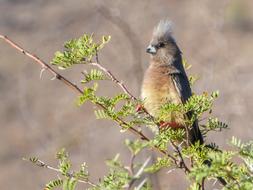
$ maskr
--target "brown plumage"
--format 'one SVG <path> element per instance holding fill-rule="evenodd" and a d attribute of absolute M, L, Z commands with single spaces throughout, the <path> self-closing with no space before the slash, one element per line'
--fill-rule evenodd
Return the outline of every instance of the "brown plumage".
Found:
<path fill-rule="evenodd" d="M 144 78 L 142 88 L 142 97 L 144 100 L 144 107 L 149 111 L 152 116 L 158 116 L 159 108 L 166 103 L 175 103 L 173 104 L 185 103 L 192 94 L 188 78 L 183 67 L 182 62 L 181 52 L 176 43 L 172 35 L 171 30 L 171 26 L 170 22 L 166 21 L 160 21 L 156 28 L 154 29 L 152 38 L 150 44 L 147 49 L 147 53 L 150 53 L 151 55 L 149 67 L 146 72 Z M 194 143 L 199 140 L 203 144 L 203 139 L 199 129 L 197 121 L 190 127 L 189 136 L 190 143 Z M 184 118 L 188 116 L 182 114 L 176 114 L 172 113 L 169 114 L 166 122 L 176 123 L 180 126 L 184 126 Z"/>

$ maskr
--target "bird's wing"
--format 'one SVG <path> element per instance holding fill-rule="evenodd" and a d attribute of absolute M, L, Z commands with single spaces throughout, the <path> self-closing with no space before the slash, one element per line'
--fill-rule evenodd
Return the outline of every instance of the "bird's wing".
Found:
<path fill-rule="evenodd" d="M 184 104 L 192 94 L 189 81 L 187 76 L 182 65 L 181 65 L 182 67 L 171 69 L 169 69 L 173 72 L 169 73 L 171 75 L 174 86 L 177 91 L 182 103 Z M 190 130 L 190 139 L 191 143 L 196 143 L 194 142 L 199 141 L 202 145 L 203 141 L 203 138 L 199 129 L 198 125 L 198 121 L 195 121 L 191 129 Z M 192 113 L 187 113 L 187 117 L 191 117 Z"/>
<path fill-rule="evenodd" d="M 177 66 L 178 67 L 170 65 L 169 67 L 169 71 L 171 72 L 168 73 L 171 77 L 174 84 L 174 86 L 177 92 L 180 97 L 182 103 L 185 103 L 187 100 L 192 94 L 189 81 L 187 76 L 183 68 L 184 67 L 180 68 L 181 67 Z"/>
<path fill-rule="evenodd" d="M 172 80 L 174 84 L 174 86 L 178 93 L 183 104 L 184 103 L 185 103 L 192 94 L 189 82 L 187 76 L 181 73 L 177 73 L 179 74 L 173 74 L 172 76 Z"/>

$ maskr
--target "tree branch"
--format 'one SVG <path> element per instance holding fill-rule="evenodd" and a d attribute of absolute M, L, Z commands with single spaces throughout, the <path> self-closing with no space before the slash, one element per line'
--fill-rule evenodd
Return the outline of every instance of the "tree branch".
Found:
<path fill-rule="evenodd" d="M 23 159 L 26 161 L 30 161 L 36 165 L 37 166 L 51 170 L 52 170 L 63 175 L 61 170 L 57 168 L 53 167 L 38 159 L 35 162 L 27 159 Z M 97 185 L 89 180 L 82 180 L 77 178 L 74 174 L 75 173 L 66 173 L 66 176 L 71 178 L 75 178 L 78 182 L 91 185 L 91 186 L 96 187 L 96 186 Z"/>
<path fill-rule="evenodd" d="M 26 50 L 10 39 L 6 36 L 0 34 L 0 39 L 2 39 L 11 46 L 21 52 L 26 56 L 32 59 L 33 60 L 43 68 L 41 69 L 47 70 L 55 76 L 55 78 L 62 82 L 71 89 L 82 95 L 83 91 L 76 85 L 61 75 L 56 71 L 48 64 L 35 55 Z M 93 63 L 93 65 L 98 67 L 107 73 L 112 79 L 115 82 L 124 90 L 124 92 L 128 94 L 133 100 L 137 100 L 127 89 L 124 84 L 119 81 L 111 72 L 103 67 L 98 63 Z M 128 129 L 129 131 L 138 136 L 142 140 L 150 142 L 150 139 L 141 132 L 134 128 L 130 126 Z M 162 154 L 166 156 L 167 156 L 174 161 L 175 165 L 177 165 L 177 160 L 171 155 L 166 151 L 159 149 L 159 147 L 155 146 L 153 148 Z M 123 124 L 129 126 L 129 125 L 119 117 L 114 120 L 120 125 L 121 125 Z M 103 104 L 97 103 L 95 104 L 99 106 L 103 109 L 106 110 L 107 108 L 102 105 Z M 98 56 L 96 56 L 97 62 L 98 60 Z"/>
<path fill-rule="evenodd" d="M 37 63 L 40 64 L 43 70 L 47 70 L 54 75 L 54 77 L 62 82 L 70 88 L 78 93 L 81 93 L 82 95 L 82 90 L 76 85 L 71 82 L 67 79 L 55 71 L 52 67 L 35 55 L 32 54 L 18 45 L 18 44 L 11 40 L 6 36 L 2 35 L 0 35 L 1 40 L 2 39 L 14 48 L 21 52 L 25 55 L 32 59 Z"/>

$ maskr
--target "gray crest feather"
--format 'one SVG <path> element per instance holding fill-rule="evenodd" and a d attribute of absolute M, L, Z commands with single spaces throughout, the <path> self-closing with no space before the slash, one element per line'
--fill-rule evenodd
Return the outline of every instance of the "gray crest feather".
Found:
<path fill-rule="evenodd" d="M 168 20 L 161 20 L 155 28 L 154 27 L 153 33 L 153 37 L 159 38 L 163 38 L 167 39 L 172 38 L 172 22 Z"/>

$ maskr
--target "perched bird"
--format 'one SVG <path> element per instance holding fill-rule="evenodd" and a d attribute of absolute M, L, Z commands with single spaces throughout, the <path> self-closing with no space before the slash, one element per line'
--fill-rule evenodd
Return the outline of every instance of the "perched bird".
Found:
<path fill-rule="evenodd" d="M 182 59 L 181 52 L 172 34 L 171 23 L 166 20 L 162 20 L 154 29 L 152 38 L 148 47 L 147 46 L 146 52 L 150 54 L 150 61 L 149 66 L 144 76 L 141 95 L 144 102 L 144 107 L 149 113 L 155 117 L 159 116 L 159 111 L 161 106 L 167 103 L 172 103 L 176 104 L 185 103 L 192 94 L 188 78 L 185 71 L 182 63 Z M 185 126 L 185 117 L 189 117 L 190 113 L 187 115 L 171 113 L 168 115 L 167 122 L 169 127 L 174 126 L 174 128 Z M 189 127 L 189 138 L 190 143 L 194 143 L 198 141 L 203 144 L 203 138 L 200 131 L 198 125 L 197 120 L 193 125 Z"/>

